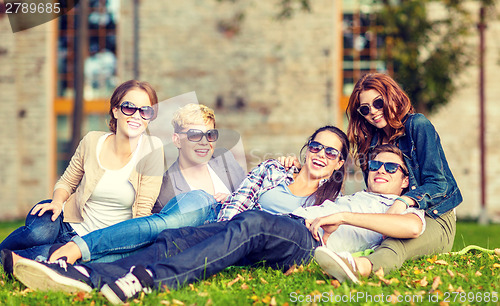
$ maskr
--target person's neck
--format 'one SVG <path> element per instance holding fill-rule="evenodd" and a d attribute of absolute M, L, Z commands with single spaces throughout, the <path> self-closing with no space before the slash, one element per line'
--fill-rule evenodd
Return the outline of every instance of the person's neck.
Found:
<path fill-rule="evenodd" d="M 310 175 L 306 170 L 302 169 L 294 178 L 294 182 L 288 186 L 294 195 L 301 196 L 307 196 L 313 193 L 318 189 L 321 178 L 317 178 Z"/>
<path fill-rule="evenodd" d="M 388 125 L 382 129 L 379 135 L 381 139 L 380 140 L 380 144 L 388 144 L 390 140 L 391 129 L 389 125 Z"/>
<path fill-rule="evenodd" d="M 117 156 L 122 156 L 126 157 L 131 155 L 135 150 L 137 147 L 140 137 L 140 136 L 132 138 L 126 137 L 120 134 L 115 134 L 112 140 L 112 146 L 113 150 Z"/>
<path fill-rule="evenodd" d="M 401 192 L 400 194 L 394 193 L 383 193 L 375 192 L 369 189 L 371 188 L 368 187 L 364 190 L 367 192 L 368 192 L 381 195 L 385 195 L 398 196 L 398 197 L 401 196 Z"/>
<path fill-rule="evenodd" d="M 184 176 L 195 177 L 202 173 L 206 170 L 208 169 L 208 163 L 192 163 L 185 160 L 181 157 L 180 156 L 178 160 L 179 164 L 179 167 Z"/>

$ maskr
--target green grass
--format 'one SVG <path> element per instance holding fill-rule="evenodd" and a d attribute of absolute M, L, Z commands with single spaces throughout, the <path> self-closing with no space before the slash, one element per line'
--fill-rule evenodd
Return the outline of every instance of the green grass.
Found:
<path fill-rule="evenodd" d="M 195 283 L 175 291 L 158 292 L 141 297 L 129 304 L 156 305 L 247 305 L 254 304 L 263 305 L 322 304 L 326 302 L 344 299 L 348 305 L 378 305 L 387 304 L 387 297 L 405 299 L 400 305 L 418 304 L 451 305 L 500 305 L 500 257 L 485 252 L 471 251 L 463 255 L 448 255 L 428 256 L 418 260 L 406 262 L 400 270 L 381 277 L 375 276 L 363 280 L 362 284 L 356 285 L 347 283 L 339 284 L 324 275 L 314 262 L 287 275 L 279 271 L 263 268 L 242 269 L 238 268 L 230 268 L 204 281 Z M 105 298 L 96 292 L 89 294 L 66 294 L 58 292 L 35 292 L 27 289 L 17 281 L 7 279 L 2 273 L 0 280 L 0 304 L 13 305 L 110 305 Z M 500 247 L 500 225 L 481 226 L 474 223 L 458 223 L 453 251 L 458 251 L 468 245 L 472 244 L 491 249 Z M 23 223 L 17 222 L 0 223 L 0 240 L 16 227 Z M 497 292 L 497 296 L 492 296 L 492 292 Z M 490 301 L 485 304 L 485 298 Z"/>

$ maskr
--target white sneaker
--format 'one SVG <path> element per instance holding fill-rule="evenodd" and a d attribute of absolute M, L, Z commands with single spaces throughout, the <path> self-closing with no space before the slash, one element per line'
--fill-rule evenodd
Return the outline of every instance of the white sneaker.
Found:
<path fill-rule="evenodd" d="M 341 282 L 348 280 L 355 283 L 360 283 L 357 276 L 358 274 L 355 262 L 353 258 L 349 252 L 342 252 L 336 253 L 323 246 L 319 246 L 321 247 L 316 248 L 314 257 L 322 269 L 331 276 Z"/>

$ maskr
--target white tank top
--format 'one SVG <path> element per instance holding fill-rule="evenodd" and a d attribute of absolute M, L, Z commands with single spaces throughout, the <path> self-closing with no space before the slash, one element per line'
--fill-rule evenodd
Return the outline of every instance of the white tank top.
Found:
<path fill-rule="evenodd" d="M 228 189 L 224 183 L 215 172 L 210 165 L 207 164 L 207 165 L 211 178 L 214 188 L 214 194 L 220 193 L 231 194 L 230 190 Z M 188 183 L 189 188 L 192 190 L 196 189 Z"/>
<path fill-rule="evenodd" d="M 102 136 L 98 141 L 96 152 L 98 157 L 99 166 L 105 170 L 104 174 L 97 184 L 93 192 L 83 208 L 83 214 L 84 221 L 80 223 L 70 223 L 74 230 L 81 236 L 98 229 L 104 228 L 112 225 L 132 218 L 132 206 L 135 200 L 135 191 L 132 185 L 128 180 L 136 164 L 137 156 L 137 148 L 141 145 L 142 137 L 139 140 L 137 147 L 133 153 L 132 157 L 128 163 L 120 169 L 110 170 L 103 167 L 100 162 L 99 157 L 104 142 L 107 137 L 111 135 L 111 133 Z"/>

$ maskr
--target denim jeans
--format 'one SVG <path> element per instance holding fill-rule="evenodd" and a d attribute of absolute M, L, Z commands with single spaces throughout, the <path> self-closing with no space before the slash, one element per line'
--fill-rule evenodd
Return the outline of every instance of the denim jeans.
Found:
<path fill-rule="evenodd" d="M 196 190 L 178 195 L 168 202 L 159 213 L 145 217 L 130 219 L 116 224 L 106 228 L 94 231 L 82 237 L 78 236 L 73 237 L 72 241 L 76 243 L 80 249 L 82 254 L 81 262 L 111 262 L 128 256 L 136 250 L 152 244 L 161 232 L 166 229 L 173 228 L 178 228 L 186 226 L 197 226 L 216 221 L 217 216 L 220 209 L 220 204 L 216 202 L 214 197 L 202 190 Z"/>
<path fill-rule="evenodd" d="M 306 263 L 311 259 L 314 249 L 320 245 L 312 236 L 301 220 L 283 216 L 274 215 L 261 211 L 254 210 L 242 212 L 229 221 L 213 223 L 197 227 L 186 227 L 178 229 L 169 229 L 161 232 L 154 244 L 135 254 L 112 263 L 90 263 L 82 265 L 89 271 L 93 285 L 98 288 L 105 282 L 113 281 L 127 273 L 131 267 L 139 264 L 143 265 L 152 272 L 156 289 L 161 289 L 163 284 L 171 288 L 176 288 L 184 284 L 206 278 L 232 265 L 262 265 L 277 269 L 287 270 L 294 264 Z"/>
<path fill-rule="evenodd" d="M 52 244 L 59 243 L 68 243 L 76 233 L 69 223 L 63 222 L 63 213 L 61 213 L 55 221 L 51 221 L 52 215 L 51 211 L 46 212 L 41 216 L 31 214 L 31 209 L 26 218 L 25 225 L 15 230 L 6 238 L 0 244 L 0 250 L 5 249 L 11 250 L 22 256 L 30 259 L 34 259 L 39 255 L 46 257 L 48 256 L 48 251 Z M 36 204 L 42 204 L 51 202 L 51 200 L 45 200 Z"/>

